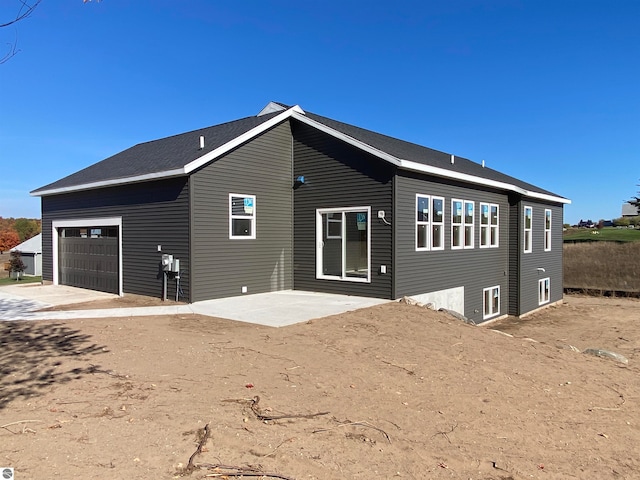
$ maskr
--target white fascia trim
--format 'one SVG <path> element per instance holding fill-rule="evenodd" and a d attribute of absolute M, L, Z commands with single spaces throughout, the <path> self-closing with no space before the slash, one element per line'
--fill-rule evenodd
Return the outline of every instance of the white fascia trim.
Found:
<path fill-rule="evenodd" d="M 228 152 L 253 138 L 276 125 L 289 118 L 295 112 L 302 111 L 299 106 L 295 106 L 259 125 L 219 147 L 189 163 L 184 168 L 184 174 L 188 174 L 201 167 L 218 157 Z"/>
<path fill-rule="evenodd" d="M 494 187 L 500 189 L 516 192 L 524 196 L 555 202 L 570 204 L 570 200 L 560 197 L 526 190 L 511 184 L 506 183 L 483 178 L 468 174 L 453 172 L 449 170 L 438 167 L 423 164 L 412 161 L 400 159 L 336 130 L 309 118 L 303 115 L 299 115 L 294 112 L 291 116 L 296 119 L 378 157 L 400 168 L 418 172 L 432 174 L 437 176 L 459 180 L 471 183 Z"/>
<path fill-rule="evenodd" d="M 164 171 L 131 177 L 121 178 L 89 183 L 67 187 L 63 187 L 59 188 L 30 193 L 31 196 L 41 197 L 58 194 L 74 192 L 112 186 L 124 184 L 135 183 L 158 179 L 181 176 L 185 175 L 183 169 L 176 169 L 172 170 Z"/>

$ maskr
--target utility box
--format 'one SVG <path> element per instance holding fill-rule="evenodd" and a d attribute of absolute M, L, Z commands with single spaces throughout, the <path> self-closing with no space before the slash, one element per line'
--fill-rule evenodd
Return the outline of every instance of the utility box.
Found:
<path fill-rule="evenodd" d="M 171 272 L 175 273 L 179 273 L 180 271 L 180 260 L 176 258 L 177 259 L 173 259 L 171 266 Z"/>

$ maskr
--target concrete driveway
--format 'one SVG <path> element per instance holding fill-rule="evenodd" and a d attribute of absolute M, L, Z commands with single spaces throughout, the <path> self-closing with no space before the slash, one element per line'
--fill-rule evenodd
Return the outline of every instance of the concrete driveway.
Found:
<path fill-rule="evenodd" d="M 284 326 L 389 302 L 381 299 L 290 290 L 204 301 L 186 305 L 179 305 L 86 310 L 72 310 L 39 312 L 40 309 L 54 305 L 64 305 L 117 297 L 112 294 L 64 286 L 32 284 L 0 287 L 0 320 L 62 320 L 76 318 L 126 317 L 173 314 L 197 314 L 276 327 Z"/>

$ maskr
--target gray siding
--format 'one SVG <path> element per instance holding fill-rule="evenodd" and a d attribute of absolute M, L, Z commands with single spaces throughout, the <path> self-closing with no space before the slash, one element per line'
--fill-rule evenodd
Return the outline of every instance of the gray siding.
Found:
<path fill-rule="evenodd" d="M 292 128 L 294 143 L 294 177 L 305 176 L 305 184 L 296 189 L 294 195 L 294 285 L 296 289 L 385 298 L 392 298 L 392 227 L 377 219 L 377 211 L 385 210 L 387 221 L 393 225 L 392 195 L 393 169 L 383 161 L 303 124 L 293 121 Z M 371 283 L 361 283 L 335 280 L 316 279 L 316 208 L 358 207 L 371 206 Z M 387 274 L 380 274 L 380 265 L 386 265 Z"/>
<path fill-rule="evenodd" d="M 508 314 L 516 316 L 519 315 L 520 307 L 520 290 L 519 286 L 520 282 L 520 259 L 523 249 L 522 247 L 523 243 L 522 237 L 523 233 L 521 222 L 522 214 L 520 200 L 520 196 L 512 193 L 509 197 L 509 236 L 510 242 L 508 247 L 509 257 L 509 283 L 510 287 L 508 295 Z"/>
<path fill-rule="evenodd" d="M 181 260 L 182 279 L 181 284 L 185 300 L 189 300 L 190 273 L 189 268 L 189 217 L 188 213 L 189 187 L 187 177 L 160 181 L 43 197 L 42 202 L 43 279 L 51 281 L 53 277 L 52 252 L 52 221 L 87 219 L 101 217 L 122 217 L 123 291 L 127 293 L 162 297 L 162 277 L 159 270 L 161 253 L 157 251 L 157 245 L 162 245 L 163 252 L 172 254 Z M 169 281 L 168 298 L 175 298 L 176 282 Z"/>
<path fill-rule="evenodd" d="M 396 237 L 395 262 L 396 283 L 394 297 L 415 295 L 464 286 L 465 315 L 478 323 L 483 322 L 483 289 L 500 285 L 500 314 L 506 314 L 508 305 L 509 241 L 509 206 L 506 194 L 459 183 L 445 182 L 439 179 L 401 171 L 397 176 L 395 226 Z M 415 251 L 416 222 L 416 194 L 444 197 L 444 250 L 426 251 Z M 451 250 L 451 198 L 474 201 L 474 248 Z M 480 248 L 480 202 L 499 204 L 499 248 Z"/>
<path fill-rule="evenodd" d="M 518 316 L 540 307 L 538 300 L 538 279 L 550 277 L 550 303 L 561 300 L 563 296 L 563 248 L 562 239 L 563 217 L 563 207 L 559 205 L 542 203 L 538 200 L 533 201 L 524 197 L 515 207 L 518 213 L 520 264 L 518 298 Z M 523 211 L 525 205 L 533 207 L 532 238 L 532 253 L 523 253 Z M 544 211 L 547 207 L 552 210 L 552 251 L 544 252 Z M 544 268 L 544 272 L 538 269 Z"/>
<path fill-rule="evenodd" d="M 289 124 L 283 123 L 196 172 L 191 176 L 192 188 L 192 301 L 196 301 L 240 295 L 242 286 L 246 286 L 249 294 L 267 292 L 292 288 L 292 193 L 293 181 L 291 161 L 291 134 Z M 229 239 L 229 197 L 230 193 L 256 195 L 256 229 L 257 235 L 255 239 Z"/>

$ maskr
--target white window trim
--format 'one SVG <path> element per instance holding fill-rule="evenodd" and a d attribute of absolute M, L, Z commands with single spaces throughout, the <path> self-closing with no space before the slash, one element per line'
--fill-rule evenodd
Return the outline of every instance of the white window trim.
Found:
<path fill-rule="evenodd" d="M 550 277 L 546 277 L 538 280 L 538 304 L 543 305 L 550 302 Z"/>
<path fill-rule="evenodd" d="M 338 281 L 361 283 L 371 283 L 371 207 L 360 207 L 328 208 L 316 209 L 316 278 Z M 346 224 L 344 220 L 344 214 L 355 212 L 367 212 L 367 278 L 325 275 L 322 271 L 322 263 L 320 259 L 322 258 L 322 214 L 329 213 L 342 213 L 343 215 L 341 239 L 344 243 Z M 346 262 L 346 250 L 343 243 L 342 254 L 342 265 L 344 266 Z"/>
<path fill-rule="evenodd" d="M 500 285 L 489 287 L 483 289 L 483 320 L 494 317 L 500 314 L 500 306 L 501 302 L 500 293 Z M 491 311 L 488 313 L 486 313 L 486 306 L 485 301 L 486 295 L 484 294 L 488 291 L 492 292 L 497 289 L 498 299 L 498 307 L 497 311 L 493 312 L 493 301 L 490 306 Z"/>
<path fill-rule="evenodd" d="M 249 240 L 256 239 L 257 214 L 256 205 L 256 195 L 246 194 L 229 193 L 229 197 L 228 208 L 229 216 L 228 220 L 229 224 L 229 239 L 238 240 Z M 253 198 L 253 210 L 251 215 L 233 215 L 232 210 L 232 197 Z M 233 235 L 233 219 L 249 219 L 251 222 L 251 235 Z"/>
<path fill-rule="evenodd" d="M 430 241 L 431 251 L 440 251 L 445 249 L 444 236 L 445 215 L 446 213 L 445 204 L 446 206 L 444 197 L 431 196 L 431 224 Z M 440 225 L 440 247 L 434 247 L 433 236 L 433 226 Z M 437 222 L 435 220 L 435 209 L 434 205 L 436 200 L 440 200 L 442 204 L 442 210 L 441 221 Z"/>
<path fill-rule="evenodd" d="M 122 239 L 123 235 L 122 230 L 122 217 L 107 217 L 103 218 L 93 218 L 66 220 L 56 220 L 52 221 L 52 272 L 53 276 L 52 280 L 54 285 L 59 285 L 59 251 L 58 247 L 59 229 L 64 228 L 91 227 L 113 226 L 118 227 L 118 291 L 120 296 L 124 296 L 123 287 L 123 258 Z"/>
<path fill-rule="evenodd" d="M 544 251 L 551 251 L 552 247 L 552 238 L 551 234 L 552 228 L 552 209 L 545 209 L 544 223 Z M 549 228 L 547 228 L 547 214 L 549 219 Z"/>
<path fill-rule="evenodd" d="M 475 245 L 475 202 L 467 200 L 452 198 L 451 203 L 451 250 L 473 249 Z M 462 210 L 460 217 L 460 222 L 454 222 L 454 213 L 455 215 L 454 204 L 460 201 Z M 454 245 L 454 229 L 456 226 L 460 227 L 461 233 L 461 245 L 457 246 Z M 466 207 L 469 203 L 473 206 L 473 214 L 471 223 L 466 223 Z M 467 225 L 471 227 L 471 245 L 465 245 L 466 229 Z"/>
<path fill-rule="evenodd" d="M 414 237 L 415 241 L 415 251 L 427 251 L 431 250 L 431 237 L 432 203 L 431 196 L 422 194 L 416 194 L 415 207 L 415 233 Z M 421 197 L 427 200 L 428 207 L 429 211 L 428 215 L 429 221 L 420 221 L 417 219 L 419 200 Z M 423 225 L 426 227 L 426 246 L 422 247 L 418 246 L 418 232 L 419 226 Z"/>
<path fill-rule="evenodd" d="M 525 204 L 523 212 L 523 253 L 531 253 L 533 249 L 533 207 L 526 205 Z M 531 213 L 531 223 L 529 228 L 526 227 L 527 211 L 528 209 Z M 526 237 L 527 239 L 527 233 L 529 233 L 529 249 L 526 248 L 527 244 Z"/>
<path fill-rule="evenodd" d="M 500 222 L 499 218 L 500 212 L 499 205 L 495 204 L 480 202 L 480 243 L 479 248 L 499 248 L 499 226 Z M 487 224 L 483 224 L 482 221 L 483 218 L 482 213 L 483 206 L 487 206 L 488 213 Z M 482 244 L 483 234 L 483 229 L 488 230 L 488 243 L 484 245 Z M 495 225 L 491 223 L 492 219 L 491 211 L 494 206 L 497 212 Z M 495 244 L 491 242 L 491 235 L 494 228 L 496 230 L 495 239 Z"/>

